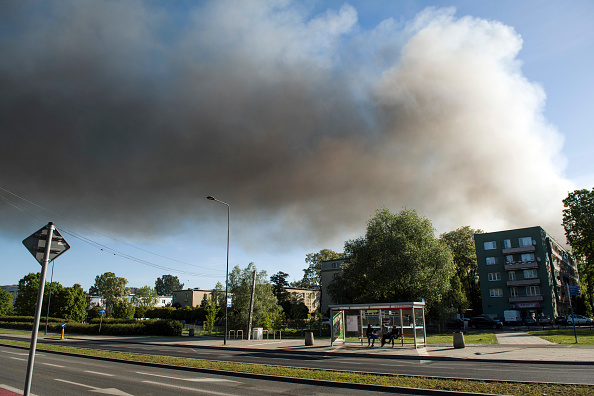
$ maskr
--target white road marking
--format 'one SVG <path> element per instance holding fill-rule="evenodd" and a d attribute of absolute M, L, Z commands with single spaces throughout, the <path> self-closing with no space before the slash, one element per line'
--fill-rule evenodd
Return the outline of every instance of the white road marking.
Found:
<path fill-rule="evenodd" d="M 54 364 L 42 362 L 41 364 L 43 364 L 49 366 L 61 368 L 64 368 L 65 366 Z"/>
<path fill-rule="evenodd" d="M 111 374 L 99 372 L 86 370 L 84 372 L 97 375 L 108 376 L 112 377 L 116 375 L 112 374 Z"/>
<path fill-rule="evenodd" d="M 138 374 L 163 378 L 180 380 L 192 382 L 228 382 L 241 383 L 237 381 L 223 379 L 209 378 L 186 378 L 170 376 L 163 375 L 151 373 L 141 372 L 136 372 L 136 374 Z"/>
<path fill-rule="evenodd" d="M 28 356 L 28 353 L 18 353 L 9 351 L 5 351 L 5 353 L 10 354 L 21 356 Z M 39 356 L 37 353 L 36 356 Z"/>
<path fill-rule="evenodd" d="M 116 388 L 99 388 L 92 386 L 84 384 L 74 382 L 60 379 L 56 379 L 54 380 L 58 381 L 87 388 L 88 388 L 93 392 L 111 395 L 118 396 L 133 396 Z"/>
<path fill-rule="evenodd" d="M 26 359 L 19 358 L 13 357 L 9 357 L 10 359 L 22 361 L 26 361 Z"/>
<path fill-rule="evenodd" d="M 208 391 L 200 389 L 192 388 L 183 386 L 168 384 L 151 381 L 141 381 L 144 383 L 161 386 L 174 388 L 176 389 L 193 391 L 199 393 L 203 393 L 213 395 L 228 396 L 232 395 L 228 393 L 223 393 L 212 391 Z"/>

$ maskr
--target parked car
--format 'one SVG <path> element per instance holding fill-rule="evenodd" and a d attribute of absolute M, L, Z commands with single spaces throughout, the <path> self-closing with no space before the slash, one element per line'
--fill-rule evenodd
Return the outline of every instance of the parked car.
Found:
<path fill-rule="evenodd" d="M 532 317 L 525 317 L 523 320 L 524 325 L 529 326 L 535 326 L 537 323 L 536 319 L 535 319 Z"/>
<path fill-rule="evenodd" d="M 502 326 L 501 322 L 493 320 L 488 317 L 482 316 L 477 316 L 479 317 L 474 317 L 470 319 L 468 324 L 469 326 L 470 327 L 474 329 L 479 328 L 490 328 L 497 329 L 497 328 L 501 329 L 503 327 Z"/>
<path fill-rule="evenodd" d="M 555 318 L 554 323 L 556 325 L 563 325 L 563 326 L 567 325 L 567 318 L 563 316 L 559 316 Z"/>
<path fill-rule="evenodd" d="M 580 315 L 569 315 L 567 318 L 567 323 L 568 325 L 572 325 L 575 323 L 576 326 L 583 325 L 592 325 L 594 321 L 590 318 Z"/>
<path fill-rule="evenodd" d="M 455 318 L 450 321 L 446 323 L 446 327 L 452 329 L 459 329 L 464 328 L 464 321 L 460 319 L 456 318 Z"/>
<path fill-rule="evenodd" d="M 542 316 L 538 318 L 538 324 L 542 326 L 548 325 L 552 325 L 552 321 L 550 317 L 546 316 Z"/>

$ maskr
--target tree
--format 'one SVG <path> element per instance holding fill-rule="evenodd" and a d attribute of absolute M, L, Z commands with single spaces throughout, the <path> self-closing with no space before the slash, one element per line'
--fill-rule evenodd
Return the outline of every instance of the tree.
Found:
<path fill-rule="evenodd" d="M 132 302 L 135 307 L 138 308 L 140 317 L 144 317 L 144 312 L 149 309 L 154 307 L 158 301 L 158 295 L 156 291 L 151 286 L 146 285 L 138 289 L 135 294 L 132 298 Z"/>
<path fill-rule="evenodd" d="M 35 309 L 37 301 L 37 297 L 39 288 L 40 273 L 29 273 L 19 280 L 18 287 L 18 293 L 14 305 L 15 312 L 19 315 L 28 316 L 33 316 L 35 313 Z"/>
<path fill-rule="evenodd" d="M 207 300 L 206 309 L 206 317 L 204 325 L 205 330 L 209 333 L 211 333 L 213 329 L 217 316 L 221 308 L 217 306 L 216 297 L 213 293 Z"/>
<path fill-rule="evenodd" d="M 232 305 L 228 312 L 229 318 L 229 325 L 231 329 L 247 329 L 248 325 L 248 318 L 252 289 L 253 273 L 256 269 L 255 263 L 250 263 L 247 267 L 242 270 L 239 266 L 235 266 L 229 275 L 229 289 L 233 296 Z M 252 319 L 253 318 L 253 327 L 264 326 L 269 326 L 269 323 L 274 323 L 281 313 L 281 309 L 276 298 L 273 293 L 272 285 L 268 282 L 266 271 L 256 272 L 256 283 L 255 294 Z"/>
<path fill-rule="evenodd" d="M 0 288 L 0 316 L 5 315 L 7 315 L 13 312 L 13 295 L 9 292 L 6 291 L 2 288 Z"/>
<path fill-rule="evenodd" d="M 99 276 L 96 276 L 95 281 L 95 285 L 89 289 L 89 293 L 93 295 L 101 295 L 105 301 L 107 311 L 111 312 L 115 305 L 125 296 L 129 293 L 129 289 L 125 287 L 128 282 L 126 278 L 114 276 L 116 275 L 111 272 L 107 272 Z"/>
<path fill-rule="evenodd" d="M 79 322 L 83 321 L 87 315 L 86 309 L 87 307 L 87 295 L 80 284 L 75 284 L 71 287 L 62 287 L 59 285 L 54 296 L 52 297 L 50 305 L 50 312 L 51 316 Z M 54 294 L 54 287 L 52 287 L 52 294 Z"/>
<path fill-rule="evenodd" d="M 271 276 L 270 279 L 272 283 L 273 287 L 273 293 L 277 298 L 280 303 L 289 299 L 290 295 L 285 288 L 289 286 L 289 282 L 287 280 L 289 274 L 279 271 L 278 273 Z"/>
<path fill-rule="evenodd" d="M 564 207 L 563 214 L 563 226 L 565 230 L 567 242 L 571 247 L 573 253 L 577 260 L 581 283 L 585 285 L 586 293 L 586 302 L 592 301 L 594 294 L 594 188 L 590 191 L 586 189 L 576 190 L 568 194 L 567 198 L 563 200 Z"/>
<path fill-rule="evenodd" d="M 295 282 L 295 286 L 303 288 L 310 288 L 321 284 L 321 265 L 322 261 L 339 259 L 344 257 L 344 253 L 337 253 L 330 249 L 323 249 L 316 253 L 308 253 L 306 256 L 305 261 L 309 266 L 304 270 L 304 275 L 301 281 Z"/>
<path fill-rule="evenodd" d="M 163 275 L 162 277 L 158 277 L 155 283 L 155 289 L 158 295 L 163 296 L 168 295 L 172 295 L 174 290 L 179 290 L 183 289 L 184 284 L 180 282 L 177 276 L 169 275 Z"/>
<path fill-rule="evenodd" d="M 429 220 L 418 215 L 416 211 L 406 209 L 395 215 L 386 209 L 379 209 L 368 222 L 365 236 L 345 243 L 346 262 L 341 275 L 328 285 L 328 292 L 337 303 L 372 303 L 417 301 L 426 300 L 429 311 L 435 309 L 436 313 L 451 285 L 450 280 L 455 271 L 451 252 L 445 243 L 435 238 L 433 226 Z"/>
<path fill-rule="evenodd" d="M 456 290 L 461 287 L 461 293 L 455 293 L 449 296 L 450 304 L 454 306 L 459 313 L 464 313 L 464 310 L 469 307 L 476 313 L 482 312 L 482 304 L 475 245 L 474 242 L 474 235 L 484 232 L 481 230 L 474 230 L 468 226 L 464 226 L 453 231 L 440 235 L 440 239 L 448 245 L 452 254 L 456 273 L 455 274 L 457 280 L 452 279 L 452 290 Z"/>
<path fill-rule="evenodd" d="M 112 310 L 112 315 L 114 318 L 125 319 L 131 319 L 134 317 L 135 309 L 134 305 L 130 302 L 124 299 L 120 299 L 114 303 Z"/>

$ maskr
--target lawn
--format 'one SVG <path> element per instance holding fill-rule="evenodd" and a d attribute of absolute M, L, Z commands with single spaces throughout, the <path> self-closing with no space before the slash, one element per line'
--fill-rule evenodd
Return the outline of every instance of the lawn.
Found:
<path fill-rule="evenodd" d="M 528 331 L 529 334 L 540 337 L 554 343 L 561 344 L 575 344 L 575 337 L 573 329 L 556 330 L 552 329 L 550 330 L 542 330 Z M 588 329 L 576 329 L 578 344 L 585 345 L 594 345 L 594 330 Z"/>
<path fill-rule="evenodd" d="M 464 338 L 465 344 L 498 344 L 495 334 L 491 331 L 464 331 Z M 449 333 L 427 334 L 427 344 L 438 344 L 453 345 L 453 332 Z"/>

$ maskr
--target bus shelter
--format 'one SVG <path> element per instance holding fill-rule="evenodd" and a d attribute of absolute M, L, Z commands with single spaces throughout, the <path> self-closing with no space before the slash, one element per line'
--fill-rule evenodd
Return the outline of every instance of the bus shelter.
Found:
<path fill-rule="evenodd" d="M 425 302 L 417 302 L 389 303 L 364 304 L 330 305 L 329 308 L 332 323 L 331 328 L 331 345 L 345 342 L 348 333 L 356 333 L 362 341 L 366 336 L 366 328 L 370 323 L 375 330 L 381 331 L 383 325 L 390 330 L 394 325 L 400 329 L 401 345 L 412 343 L 415 348 L 426 345 L 425 316 L 424 312 Z"/>

